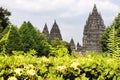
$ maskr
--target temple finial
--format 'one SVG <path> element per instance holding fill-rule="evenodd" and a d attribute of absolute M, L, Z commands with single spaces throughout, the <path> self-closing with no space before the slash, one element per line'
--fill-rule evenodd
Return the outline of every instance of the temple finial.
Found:
<path fill-rule="evenodd" d="M 94 4 L 94 8 L 96 8 L 96 4 Z"/>
<path fill-rule="evenodd" d="M 94 14 L 98 13 L 97 10 L 96 4 L 95 3 L 93 8 L 92 15 L 94 12 Z"/>
<path fill-rule="evenodd" d="M 73 38 L 71 38 L 70 43 L 70 48 L 73 52 L 75 49 L 75 44 Z"/>
<path fill-rule="evenodd" d="M 54 20 L 54 23 L 50 32 L 50 38 L 51 42 L 53 40 L 55 40 L 55 38 L 59 38 L 59 40 L 62 40 L 62 38 L 59 27 L 56 22 L 56 20 Z"/>
<path fill-rule="evenodd" d="M 56 18 L 54 21 L 54 24 L 56 24 Z"/>
<path fill-rule="evenodd" d="M 47 25 L 47 23 L 45 23 L 42 33 L 44 33 L 47 38 L 49 38 L 49 33 Z"/>

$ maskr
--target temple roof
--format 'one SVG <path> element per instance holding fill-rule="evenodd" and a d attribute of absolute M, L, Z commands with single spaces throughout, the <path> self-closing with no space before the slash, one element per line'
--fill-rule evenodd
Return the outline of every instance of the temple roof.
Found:
<path fill-rule="evenodd" d="M 71 49 L 75 49 L 75 44 L 73 38 L 71 38 L 70 45 Z"/>
<path fill-rule="evenodd" d="M 95 3 L 92 11 L 93 16 L 94 14 L 98 14 L 97 8 Z"/>
<path fill-rule="evenodd" d="M 46 23 L 43 29 L 43 30 L 42 34 L 43 33 L 47 36 L 45 37 L 49 37 L 49 33 L 48 28 Z"/>
<path fill-rule="evenodd" d="M 55 20 L 51 30 L 50 33 L 50 39 L 53 40 L 56 38 L 60 38 L 58 39 L 62 40 L 62 36 L 61 35 L 60 30 L 56 22 L 56 20 Z"/>

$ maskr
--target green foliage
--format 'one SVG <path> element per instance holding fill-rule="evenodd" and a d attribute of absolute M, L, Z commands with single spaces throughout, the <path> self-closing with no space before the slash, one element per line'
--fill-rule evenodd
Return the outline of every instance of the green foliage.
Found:
<path fill-rule="evenodd" d="M 39 53 L 38 56 L 44 55 L 48 55 L 50 48 L 50 46 L 48 42 L 46 37 L 39 31 L 36 29 L 35 28 L 30 22 L 24 22 L 21 26 L 19 30 L 20 36 L 21 36 L 21 40 L 22 44 L 20 45 L 22 45 L 21 50 L 25 52 L 29 51 L 30 49 L 34 49 L 35 50 Z"/>
<path fill-rule="evenodd" d="M 4 30 L 4 32 L 3 30 L 1 34 L 0 32 L 0 40 L 3 36 L 4 37 L 5 34 L 9 31 L 10 27 L 9 26 L 11 25 L 8 25 Z"/>
<path fill-rule="evenodd" d="M 3 29 L 2 25 L 0 23 L 0 33 L 2 33 Z"/>
<path fill-rule="evenodd" d="M 12 54 L 15 55 L 19 55 L 30 56 L 34 56 L 38 53 L 34 50 L 30 50 L 26 53 L 23 51 L 12 51 Z"/>
<path fill-rule="evenodd" d="M 35 49 L 36 44 L 32 35 L 35 34 L 36 31 L 35 30 L 29 21 L 27 24 L 25 21 L 21 26 L 19 30 L 20 35 L 21 37 L 22 47 L 21 47 L 23 51 L 27 51 L 25 52 L 29 51 L 30 47 L 32 49 Z"/>
<path fill-rule="evenodd" d="M 0 32 L 2 32 L 7 26 L 10 22 L 9 23 L 9 18 L 8 18 L 11 14 L 8 10 L 1 7 L 0 8 Z"/>
<path fill-rule="evenodd" d="M 63 46 L 58 46 L 55 48 L 51 48 L 50 53 L 49 55 L 52 56 L 61 57 L 67 55 L 69 54 L 67 53 L 69 53 L 67 48 Z"/>
<path fill-rule="evenodd" d="M 111 28 L 112 27 L 108 26 L 105 31 L 101 37 L 100 41 L 101 47 L 103 52 L 108 51 L 107 43 L 108 41 L 109 35 L 108 37 L 110 30 L 111 32 Z"/>
<path fill-rule="evenodd" d="M 7 26 L 7 28 L 2 32 L 4 33 L 0 33 L 5 35 L 1 38 L 0 43 L 1 52 L 2 50 L 4 53 L 8 53 L 11 54 L 12 52 L 12 51 L 16 50 L 20 50 L 20 42 L 21 44 L 20 40 L 20 36 L 18 32 L 18 29 L 12 25 L 11 25 Z"/>
<path fill-rule="evenodd" d="M 21 80 L 26 80 L 24 79 L 31 80 L 57 80 L 55 79 L 64 80 L 115 80 L 113 79 L 118 80 L 120 79 L 120 73 L 119 69 L 120 63 L 120 59 L 113 57 L 103 57 L 102 55 L 94 53 L 90 53 L 86 55 L 85 56 L 75 57 L 68 55 L 57 57 L 59 56 L 55 57 L 49 56 L 48 58 L 43 56 L 43 57 L 38 58 L 31 56 L 27 55 L 25 56 L 21 55 L 7 56 L 0 56 L 0 79 L 6 80 L 10 79 Z M 19 51 L 18 53 L 20 53 Z M 25 52 L 24 54 L 26 54 Z"/>
<path fill-rule="evenodd" d="M 54 38 L 56 39 L 52 41 L 51 44 L 53 48 L 58 48 L 63 47 L 67 48 L 67 49 L 70 53 L 70 48 L 69 43 L 65 41 L 59 40 L 59 38 Z"/>
<path fill-rule="evenodd" d="M 56 39 L 51 42 L 50 52 L 49 56 L 52 56 L 61 57 L 69 54 L 69 44 L 67 42 L 59 40 L 57 37 Z"/>
<path fill-rule="evenodd" d="M 61 46 L 68 47 L 68 43 L 64 41 L 60 40 L 58 39 L 60 38 L 54 38 L 56 39 L 52 41 L 51 44 L 54 48 L 55 47 L 59 46 L 60 47 Z"/>
<path fill-rule="evenodd" d="M 11 26 L 10 29 L 10 31 L 7 44 L 6 47 L 6 51 L 7 53 L 11 53 L 12 51 L 17 50 L 17 51 L 21 50 L 20 47 L 21 49 L 21 44 L 20 35 L 19 35 L 17 27 Z"/>
<path fill-rule="evenodd" d="M 118 15 L 110 26 L 108 27 L 107 28 L 103 34 L 100 41 L 103 52 L 108 51 L 111 53 L 119 53 L 120 44 L 119 39 L 120 41 L 120 12 Z"/>
<path fill-rule="evenodd" d="M 20 51 L 20 55 L 21 54 L 23 53 L 21 51 L 25 52 L 27 54 L 28 51 L 30 50 L 34 50 L 38 53 L 35 55 L 39 56 L 43 56 L 41 55 L 47 56 L 50 54 L 48 53 L 54 54 L 54 56 L 56 55 L 57 56 L 58 51 L 62 49 L 64 50 L 65 48 L 66 52 L 64 53 L 68 53 L 68 43 L 64 41 L 59 40 L 57 39 L 50 43 L 47 38 L 46 38 L 44 34 L 43 34 L 39 31 L 36 29 L 35 28 L 30 22 L 25 22 L 21 25 L 20 29 L 16 29 L 18 28 L 12 25 L 7 26 L 6 28 L 0 35 L 1 40 L 0 41 L 0 51 L 4 54 L 9 53 L 10 55 L 15 51 Z M 62 56 L 62 51 L 61 54 Z M 56 53 L 55 51 L 56 49 Z"/>
<path fill-rule="evenodd" d="M 110 32 L 109 33 L 109 37 L 107 45 L 109 53 L 119 54 L 120 52 L 119 43 L 120 45 L 119 39 L 120 38 L 115 35 L 117 34 L 113 25 L 112 28 Z"/>

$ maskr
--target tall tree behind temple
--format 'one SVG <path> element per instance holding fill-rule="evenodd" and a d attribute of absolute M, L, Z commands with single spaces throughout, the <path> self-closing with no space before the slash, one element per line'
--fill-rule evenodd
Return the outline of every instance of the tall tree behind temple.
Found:
<path fill-rule="evenodd" d="M 10 22 L 8 17 L 11 15 L 11 11 L 10 13 L 8 10 L 1 7 L 0 8 L 0 31 L 2 32 L 7 26 Z"/>

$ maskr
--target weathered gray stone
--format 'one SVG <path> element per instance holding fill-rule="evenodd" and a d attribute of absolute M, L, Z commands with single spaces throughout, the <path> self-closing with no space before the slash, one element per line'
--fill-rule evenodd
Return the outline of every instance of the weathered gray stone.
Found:
<path fill-rule="evenodd" d="M 82 47 L 78 42 L 77 45 L 77 50 L 76 51 L 78 52 L 82 51 Z"/>
<path fill-rule="evenodd" d="M 49 37 L 49 33 L 48 28 L 46 23 L 43 29 L 43 30 L 42 34 L 43 32 L 48 39 Z"/>
<path fill-rule="evenodd" d="M 90 52 L 94 51 L 97 52 L 101 52 L 101 50 L 99 42 L 100 37 L 103 33 L 105 29 L 105 26 L 103 20 L 101 16 L 98 12 L 95 4 L 92 12 L 93 13 L 90 13 L 87 22 L 86 20 L 86 25 L 84 26 L 83 39 L 83 44 L 82 51 L 84 52 L 89 51 Z"/>
<path fill-rule="evenodd" d="M 52 42 L 55 38 L 59 38 L 59 40 L 62 40 L 62 36 L 61 35 L 60 30 L 56 22 L 55 20 L 52 28 L 50 32 L 50 39 Z"/>
<path fill-rule="evenodd" d="M 72 51 L 77 50 L 75 48 L 75 44 L 73 38 L 72 38 L 70 42 L 70 48 Z"/>

